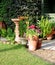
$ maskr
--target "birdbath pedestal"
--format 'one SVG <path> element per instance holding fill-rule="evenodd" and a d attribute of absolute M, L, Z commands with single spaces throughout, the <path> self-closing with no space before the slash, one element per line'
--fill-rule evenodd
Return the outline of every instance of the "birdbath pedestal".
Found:
<path fill-rule="evenodd" d="M 27 19 L 29 17 L 20 16 L 20 17 L 12 19 L 11 19 L 15 24 L 15 42 L 21 43 L 20 42 L 19 31 L 19 22 L 24 19 Z"/>
<path fill-rule="evenodd" d="M 11 19 L 15 24 L 15 42 L 19 43 L 20 42 L 19 35 L 19 25 L 20 19 L 16 18 L 12 19 Z"/>

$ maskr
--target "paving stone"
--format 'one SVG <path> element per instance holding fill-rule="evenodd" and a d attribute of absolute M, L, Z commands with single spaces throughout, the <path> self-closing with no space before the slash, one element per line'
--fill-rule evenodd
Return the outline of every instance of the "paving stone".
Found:
<path fill-rule="evenodd" d="M 46 49 L 55 50 L 55 40 L 51 40 L 47 42 L 46 41 L 42 43 L 42 48 L 40 49 Z"/>

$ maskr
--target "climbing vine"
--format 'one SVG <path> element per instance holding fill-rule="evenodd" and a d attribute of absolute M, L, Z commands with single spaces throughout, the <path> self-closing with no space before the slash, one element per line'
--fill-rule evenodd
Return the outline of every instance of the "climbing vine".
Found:
<path fill-rule="evenodd" d="M 14 27 L 14 24 L 11 20 L 11 18 L 15 18 L 21 15 L 27 16 L 31 16 L 32 17 L 31 20 L 32 23 L 36 23 L 37 19 L 41 12 L 41 10 L 40 12 L 41 8 L 40 5 L 41 7 L 40 3 L 41 5 L 41 0 L 0 0 L 0 20 L 2 20 L 6 22 L 7 26 L 8 28 L 8 26 L 13 27 Z"/>

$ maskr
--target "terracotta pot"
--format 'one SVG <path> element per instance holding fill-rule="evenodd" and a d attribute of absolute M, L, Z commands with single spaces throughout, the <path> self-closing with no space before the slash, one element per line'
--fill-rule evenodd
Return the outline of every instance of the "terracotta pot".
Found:
<path fill-rule="evenodd" d="M 55 31 L 55 27 L 53 27 L 52 30 L 52 32 Z"/>
<path fill-rule="evenodd" d="M 5 30 L 6 26 L 4 22 L 0 22 L 0 28 L 4 28 Z"/>
<path fill-rule="evenodd" d="M 37 44 L 37 49 L 40 49 L 42 44 L 42 39 L 39 39 L 38 43 Z"/>
<path fill-rule="evenodd" d="M 47 40 L 51 40 L 52 38 L 52 33 L 47 35 Z"/>
<path fill-rule="evenodd" d="M 50 36 L 46 38 L 48 39 L 46 40 L 51 40 L 52 38 L 52 36 Z"/>
<path fill-rule="evenodd" d="M 35 38 L 37 39 L 32 39 L 31 37 L 28 41 L 28 47 L 30 51 L 35 51 L 37 47 L 38 39 L 40 39 L 36 36 Z"/>
<path fill-rule="evenodd" d="M 2 22 L 0 22 L 0 28 L 2 28 Z"/>

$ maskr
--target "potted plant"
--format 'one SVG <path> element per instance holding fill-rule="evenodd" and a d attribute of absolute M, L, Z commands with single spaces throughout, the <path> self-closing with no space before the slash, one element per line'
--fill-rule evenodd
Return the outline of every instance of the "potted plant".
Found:
<path fill-rule="evenodd" d="M 55 21 L 50 22 L 52 23 L 52 31 L 55 31 Z"/>
<path fill-rule="evenodd" d="M 52 25 L 52 29 L 51 33 L 47 35 L 47 39 L 49 40 L 52 39 L 52 38 L 55 33 L 55 22 L 52 21 L 51 23 Z"/>
<path fill-rule="evenodd" d="M 49 37 L 49 35 L 51 32 L 52 31 L 52 24 L 51 24 L 51 21 L 48 20 L 48 18 L 44 18 L 42 15 L 41 20 L 38 22 L 38 25 L 40 28 L 42 32 L 42 35 L 41 35 L 43 39 L 46 37 Z M 51 35 L 50 35 L 51 36 Z M 51 38 L 52 38 L 52 37 Z"/>
<path fill-rule="evenodd" d="M 37 49 L 37 44 L 39 40 L 39 36 L 38 38 L 39 34 L 37 30 L 36 30 L 34 25 L 30 25 L 32 26 L 29 26 L 29 30 L 28 28 L 26 32 L 26 36 L 28 39 L 28 46 L 29 50 L 33 51 Z"/>
<path fill-rule="evenodd" d="M 39 38 L 37 45 L 37 49 L 40 49 L 42 44 L 42 38 Z"/>

